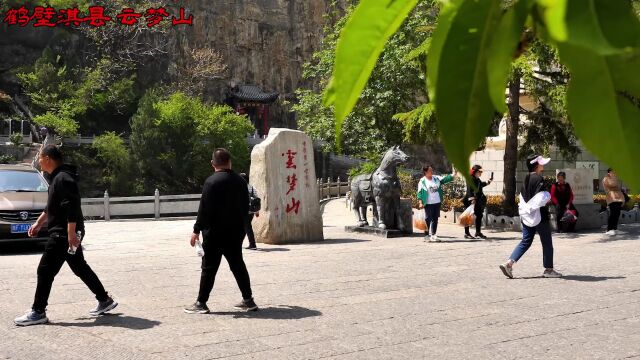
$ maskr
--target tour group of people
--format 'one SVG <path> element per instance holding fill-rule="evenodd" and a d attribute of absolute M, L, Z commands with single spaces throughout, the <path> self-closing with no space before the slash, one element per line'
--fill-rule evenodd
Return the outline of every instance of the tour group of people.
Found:
<path fill-rule="evenodd" d="M 552 229 L 550 223 L 550 213 L 547 206 L 551 204 L 555 207 L 556 219 L 556 228 L 558 232 L 574 232 L 579 213 L 573 202 L 574 196 L 570 185 L 566 180 L 566 172 L 558 172 L 556 180 L 550 187 L 546 185 L 542 174 L 545 166 L 551 159 L 538 155 L 532 155 L 527 158 L 526 162 L 528 173 L 525 177 L 520 193 L 519 202 L 519 212 L 522 223 L 522 240 L 513 251 L 506 262 L 498 266 L 506 277 L 513 278 L 513 266 L 531 246 L 536 233 L 540 236 L 543 249 L 543 277 L 552 278 L 563 276 L 554 270 L 553 258 Z M 439 242 L 437 231 L 441 205 L 444 200 L 443 185 L 453 181 L 457 175 L 456 171 L 446 175 L 435 175 L 433 166 L 426 164 L 423 168 L 424 176 L 419 180 L 417 192 L 418 206 L 425 210 L 425 241 Z M 465 226 L 465 239 L 487 239 L 481 230 L 483 214 L 487 204 L 487 199 L 483 189 L 493 181 L 493 172 L 487 181 L 482 181 L 483 168 L 479 165 L 474 165 L 470 170 L 472 183 L 468 184 L 462 202 L 466 209 L 472 207 L 475 218 L 475 235 L 470 234 L 470 226 Z M 612 236 L 616 235 L 621 209 L 628 200 L 628 195 L 622 190 L 621 185 L 613 169 L 609 168 L 602 182 L 609 211 L 607 235 Z"/>
<path fill-rule="evenodd" d="M 199 291 L 195 302 L 183 310 L 188 314 L 202 314 L 210 312 L 207 304 L 222 257 L 226 258 L 243 297 L 236 307 L 248 311 L 257 311 L 258 307 L 253 298 L 249 274 L 243 259 L 242 246 L 245 236 L 249 239 L 249 250 L 257 248 L 250 220 L 259 215 L 259 199 L 256 189 L 249 185 L 247 174 L 238 174 L 232 170 L 231 153 L 220 147 L 213 152 L 211 163 L 214 171 L 204 184 L 197 216 L 189 242 L 191 246 L 201 245 L 203 251 Z M 89 313 L 94 316 L 102 315 L 114 309 L 118 304 L 108 292 L 84 258 L 81 242 L 85 232 L 76 168 L 65 163 L 61 150 L 54 145 L 47 145 L 41 151 L 37 160 L 49 184 L 47 207 L 29 230 L 29 236 L 35 237 L 46 222 L 49 233 L 49 238 L 37 269 L 37 282 L 33 304 L 29 312 L 13 320 L 17 326 L 35 325 L 48 322 L 46 310 L 53 280 L 66 261 L 75 275 L 79 277 L 94 294 L 98 303 Z M 552 237 L 548 204 L 554 203 L 558 219 L 565 214 L 576 216 L 578 212 L 573 205 L 573 194 L 564 173 L 558 173 L 556 182 L 547 190 L 542 173 L 550 159 L 536 155 L 526 158 L 528 172 L 520 192 L 519 212 L 522 222 L 522 239 L 505 262 L 499 266 L 505 276 L 513 279 L 513 266 L 531 246 L 535 235 L 539 234 L 543 249 L 543 277 L 553 278 L 563 276 L 554 270 Z M 426 240 L 438 242 L 437 231 L 441 205 L 444 200 L 443 185 L 453 181 L 458 172 L 442 176 L 435 175 L 433 166 L 429 165 L 423 167 L 424 177 L 420 178 L 417 194 L 420 207 L 424 208 L 427 227 Z M 473 183 L 468 185 L 463 201 L 466 207 L 472 206 L 476 218 L 474 236 L 470 231 L 470 226 L 465 227 L 465 239 L 487 238 L 481 231 L 482 218 L 487 201 L 483 188 L 490 184 L 494 177 L 482 182 L 483 168 L 475 164 L 470 171 Z M 603 183 L 610 212 L 607 234 L 615 236 L 621 209 L 627 199 L 613 170 L 609 169 Z"/>

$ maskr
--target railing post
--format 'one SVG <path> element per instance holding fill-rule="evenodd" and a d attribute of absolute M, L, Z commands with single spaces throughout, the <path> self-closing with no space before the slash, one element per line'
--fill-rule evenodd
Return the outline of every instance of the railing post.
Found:
<path fill-rule="evenodd" d="M 326 184 L 327 186 L 328 191 L 327 198 L 330 199 L 331 197 L 331 178 L 329 177 L 328 176 Z"/>
<path fill-rule="evenodd" d="M 319 178 L 318 180 L 317 178 L 318 195 L 318 199 L 321 200 L 323 199 L 322 194 L 323 194 L 322 187 L 322 178 Z"/>
<path fill-rule="evenodd" d="M 159 219 L 160 217 L 160 194 L 158 189 L 156 187 L 154 194 L 155 199 L 154 200 L 154 207 L 155 219 Z"/>
<path fill-rule="evenodd" d="M 110 221 L 110 217 L 109 200 L 109 194 L 107 190 L 105 190 L 104 194 L 104 198 L 103 202 L 104 206 L 104 217 L 105 221 Z"/>
<path fill-rule="evenodd" d="M 340 177 L 338 177 L 337 180 L 338 195 L 337 196 L 339 199 L 341 196 L 341 188 Z"/>
<path fill-rule="evenodd" d="M 77 142 L 78 146 L 81 146 L 81 136 L 78 132 L 77 137 Z"/>

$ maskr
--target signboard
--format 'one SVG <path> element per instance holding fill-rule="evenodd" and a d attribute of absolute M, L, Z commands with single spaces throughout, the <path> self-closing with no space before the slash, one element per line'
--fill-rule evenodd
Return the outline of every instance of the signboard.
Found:
<path fill-rule="evenodd" d="M 557 170 L 557 172 L 564 171 L 566 174 L 566 181 L 571 186 L 574 196 L 574 204 L 593 204 L 593 193 L 594 189 L 593 184 L 593 170 L 588 168 L 583 168 L 579 169 L 567 169 Z"/>
<path fill-rule="evenodd" d="M 599 162 L 595 161 L 577 161 L 576 164 L 576 169 L 589 169 L 592 171 L 592 175 L 591 179 L 593 180 L 595 179 L 599 179 Z"/>

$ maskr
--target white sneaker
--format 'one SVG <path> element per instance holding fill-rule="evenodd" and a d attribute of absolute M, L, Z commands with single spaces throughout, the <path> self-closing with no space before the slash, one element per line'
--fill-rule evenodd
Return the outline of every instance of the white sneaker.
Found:
<path fill-rule="evenodd" d="M 550 270 L 546 270 L 544 271 L 542 276 L 545 278 L 561 278 L 562 276 L 562 274 L 552 269 Z"/>
<path fill-rule="evenodd" d="M 608 231 L 604 234 L 611 236 L 615 236 L 616 234 L 615 230 L 610 230 Z"/>
<path fill-rule="evenodd" d="M 433 242 L 440 242 L 440 241 L 437 236 L 438 235 L 433 234 L 435 235 L 431 235 L 431 237 L 430 241 Z"/>

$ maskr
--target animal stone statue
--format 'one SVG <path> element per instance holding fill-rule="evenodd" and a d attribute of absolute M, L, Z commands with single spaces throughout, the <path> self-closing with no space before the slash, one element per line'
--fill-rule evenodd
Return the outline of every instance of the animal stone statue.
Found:
<path fill-rule="evenodd" d="M 366 209 L 369 204 L 373 204 L 373 213 L 374 221 L 373 225 L 381 229 L 397 229 L 400 222 L 398 218 L 398 211 L 400 204 L 401 185 L 397 173 L 397 166 L 407 161 L 409 157 L 396 146 L 388 150 L 385 154 L 380 165 L 374 173 L 356 176 L 351 182 L 351 207 L 358 221 L 357 225 L 360 227 L 369 225 L 366 216 Z"/>

